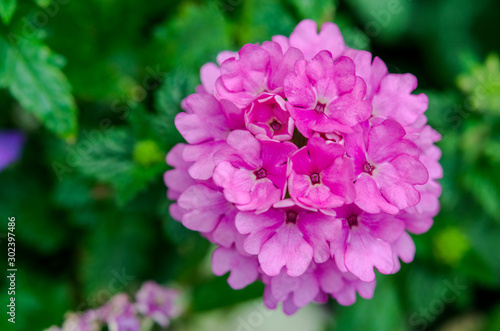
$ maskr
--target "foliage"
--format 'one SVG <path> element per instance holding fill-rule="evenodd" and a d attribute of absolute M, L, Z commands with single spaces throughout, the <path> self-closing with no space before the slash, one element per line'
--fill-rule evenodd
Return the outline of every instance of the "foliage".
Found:
<path fill-rule="evenodd" d="M 185 289 L 189 311 L 176 327 L 189 325 L 191 315 L 233 309 L 240 303 L 262 296 L 261 283 L 237 292 L 229 288 L 224 278 L 214 278 L 209 268 L 210 246 L 207 241 L 170 218 L 162 173 L 168 169 L 163 159 L 169 149 L 182 140 L 172 123 L 183 98 L 196 90 L 200 65 L 215 61 L 218 50 L 236 50 L 245 43 L 261 42 L 276 34 L 288 35 L 299 20 L 310 17 L 319 22 L 337 21 L 351 47 L 369 48 L 386 62 L 391 72 L 412 72 L 419 78 L 419 89 L 429 95 L 428 122 L 441 133 L 442 164 L 444 169 L 442 207 L 429 233 L 414 237 L 418 251 L 413 265 L 403 265 L 401 274 L 393 277 L 377 277 L 379 284 L 371 302 L 360 298 L 351 308 L 330 304 L 324 309 L 330 317 L 323 329 L 409 330 L 436 327 L 450 323 L 472 311 L 482 317 L 474 329 L 497 330 L 499 325 L 500 251 L 497 246 L 500 232 L 500 109 L 499 95 L 500 77 L 498 33 L 500 2 L 492 0 L 388 1 L 208 0 L 142 2 L 137 0 L 79 1 L 41 0 L 0 0 L 0 128 L 18 128 L 28 136 L 21 159 L 0 173 L 0 219 L 15 216 L 18 274 L 16 297 L 18 308 L 17 330 L 39 330 L 61 322 L 66 311 L 90 308 L 108 300 L 109 296 L 122 290 L 133 294 L 143 280 L 152 279 L 164 284 L 175 284 Z M 421 309 L 432 309 L 442 301 L 441 292 L 456 280 L 464 288 L 438 313 L 425 317 Z M 0 282 L 0 303 L 8 302 L 5 277 Z M 4 316 L 0 321 L 0 330 L 12 328 Z M 2 251 L 6 251 L 5 238 L 0 236 Z"/>

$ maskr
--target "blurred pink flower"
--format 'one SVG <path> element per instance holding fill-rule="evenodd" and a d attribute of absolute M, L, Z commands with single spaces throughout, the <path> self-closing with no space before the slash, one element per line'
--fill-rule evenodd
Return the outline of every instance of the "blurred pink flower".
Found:
<path fill-rule="evenodd" d="M 172 289 L 161 286 L 152 281 L 144 282 L 141 288 L 136 294 L 136 301 L 135 306 L 140 313 L 151 318 L 164 328 L 168 326 L 171 318 L 178 316 L 180 312 L 178 301 L 180 294 L 177 290 Z"/>
<path fill-rule="evenodd" d="M 103 306 L 80 313 L 72 313 L 68 314 L 61 328 L 53 326 L 46 331 L 97 331 L 102 330 L 104 326 L 111 331 L 140 331 L 142 322 L 144 318 L 148 318 L 154 321 L 164 329 L 170 324 L 170 320 L 178 316 L 181 312 L 178 300 L 180 295 L 178 291 L 173 289 L 161 286 L 151 280 L 143 284 L 141 288 L 136 294 L 136 303 L 131 302 L 128 295 L 124 293 L 119 293 L 115 295 L 106 303 Z"/>

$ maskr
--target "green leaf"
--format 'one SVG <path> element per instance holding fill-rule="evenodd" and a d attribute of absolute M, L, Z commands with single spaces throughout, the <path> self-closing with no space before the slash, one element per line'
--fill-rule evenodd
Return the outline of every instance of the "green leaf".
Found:
<path fill-rule="evenodd" d="M 410 27 L 410 22 L 412 11 L 412 7 L 410 2 L 406 1 L 382 0 L 378 1 L 362 0 L 349 0 L 349 4 L 360 18 L 363 23 L 359 28 L 371 38 L 379 38 L 388 41 L 392 41 L 403 35 L 406 30 Z"/>
<path fill-rule="evenodd" d="M 332 20 L 335 12 L 336 6 L 336 1 L 313 0 L 309 1 L 297 0 L 288 0 L 295 8 L 301 17 L 304 19 L 308 18 L 316 21 L 320 24 Z"/>
<path fill-rule="evenodd" d="M 139 214 L 129 212 L 125 213 L 110 209 L 100 213 L 98 221 L 92 232 L 85 238 L 82 253 L 82 260 L 77 267 L 84 283 L 85 292 L 89 299 L 95 300 L 85 300 L 86 308 L 104 304 L 111 295 L 128 290 L 133 283 L 142 277 L 144 271 L 152 261 L 152 257 L 150 253 L 150 245 L 155 237 L 155 230 L 151 220 L 143 219 Z"/>
<path fill-rule="evenodd" d="M 465 275 L 479 283 L 486 285 L 493 286 L 497 285 L 499 282 L 496 275 L 490 267 L 484 260 L 475 250 L 471 250 L 465 255 L 460 264 L 458 268 Z"/>
<path fill-rule="evenodd" d="M 498 54 L 490 54 L 486 59 L 484 64 L 475 63 L 471 69 L 467 72 L 462 74 L 457 77 L 457 85 L 462 91 L 468 95 L 468 100 L 474 109 L 484 112 L 490 112 L 497 115 L 500 114 L 500 60 Z"/>
<path fill-rule="evenodd" d="M 17 0 L 0 0 L 0 17 L 5 25 L 9 24 L 16 9 L 17 5 Z"/>
<path fill-rule="evenodd" d="M 272 35 L 284 35 L 288 36 L 294 29 L 296 22 L 285 6 L 279 0 L 256 0 L 254 1 L 248 1 L 244 2 L 242 22 L 235 27 L 239 34 L 239 38 L 242 43 L 261 43 L 266 40 L 271 40 Z"/>
<path fill-rule="evenodd" d="M 351 17 L 340 11 L 335 18 L 335 24 L 337 24 L 343 36 L 346 45 L 351 48 L 366 50 L 370 50 L 371 46 L 370 43 L 371 41 L 364 31 L 355 26 L 355 23 Z"/>
<path fill-rule="evenodd" d="M 196 312 L 205 311 L 229 306 L 256 298 L 261 296 L 265 286 L 260 282 L 256 282 L 240 290 L 235 290 L 230 287 L 227 282 L 227 277 L 216 277 L 198 286 L 193 289 L 193 305 L 192 309 Z"/>
<path fill-rule="evenodd" d="M 161 46 L 159 51 L 159 55 L 167 58 L 172 66 L 187 68 L 198 71 L 201 65 L 207 62 L 215 60 L 217 53 L 230 47 L 229 29 L 220 10 L 215 4 L 199 5 L 188 3 L 181 8 L 177 16 L 167 22 L 155 31 L 155 36 L 157 41 Z"/>
<path fill-rule="evenodd" d="M 466 124 L 461 139 L 461 146 L 464 152 L 463 156 L 465 161 L 470 164 L 475 163 L 478 159 L 478 158 L 484 154 L 486 146 L 483 142 L 491 141 L 490 137 L 491 135 L 491 124 L 483 121 L 477 121 L 469 120 Z"/>
<path fill-rule="evenodd" d="M 27 269 L 23 265 L 24 270 L 20 268 L 16 274 L 16 321 L 15 328 L 2 327 L 2 323 L 0 323 L 0 329 L 5 330 L 33 330 L 34 324 L 38 330 L 50 327 L 52 325 L 60 325 L 64 317 L 64 313 L 70 309 L 72 290 L 68 281 L 60 276 L 52 274 L 48 275 L 40 270 Z M 2 302 L 7 302 L 8 298 L 1 296 Z M 33 274 L 38 275 L 33 278 Z M 45 308 L 50 307 L 50 309 Z"/>
<path fill-rule="evenodd" d="M 465 272 L 471 277 L 475 278 L 486 285 L 491 285 L 493 283 L 499 284 L 500 280 L 500 250 L 498 250 L 498 234 L 500 230 L 500 225 L 488 222 L 486 216 L 475 217 L 472 221 L 467 223 L 466 231 L 471 240 L 473 251 L 469 255 L 465 257 L 460 267 L 466 268 Z"/>
<path fill-rule="evenodd" d="M 51 212 L 50 206 L 51 206 L 47 193 L 47 188 L 43 186 L 34 174 L 28 174 L 24 173 L 18 169 L 11 169 L 11 170 L 0 173 L 0 181 L 2 184 L 0 187 L 0 219 L 15 216 L 18 223 L 23 225 L 15 228 L 18 243 L 27 249 L 32 249 L 46 255 L 52 254 L 61 248 L 67 240 L 69 230 L 66 223 L 60 221 L 56 214 Z M 1 229 L 0 233 L 6 230 Z"/>
<path fill-rule="evenodd" d="M 495 163 L 500 164 L 500 153 L 497 152 L 500 150 L 500 142 L 490 140 L 486 142 L 485 150 L 485 154 L 491 161 Z"/>
<path fill-rule="evenodd" d="M 51 4 L 52 0 L 34 0 L 35 3 L 39 6 L 43 8 L 45 8 Z"/>
<path fill-rule="evenodd" d="M 362 330 L 381 331 L 387 331 L 406 330 L 401 303 L 398 297 L 397 289 L 394 284 L 394 280 L 387 277 L 378 275 L 377 284 L 373 298 L 370 300 L 366 300 L 359 297 L 354 305 L 347 307 L 342 306 L 338 307 L 337 314 L 338 318 L 336 322 L 336 326 L 331 330 L 340 331 Z"/>
<path fill-rule="evenodd" d="M 439 300 L 440 296 L 440 293 L 444 286 L 444 282 L 449 278 L 449 275 L 439 273 L 425 265 L 418 264 L 418 262 L 415 262 L 407 267 L 404 287 L 406 291 L 408 306 L 408 310 L 410 313 L 410 320 L 417 320 L 420 318 L 421 310 L 427 307 L 435 300 Z M 425 286 L 420 286 L 420 284 L 425 284 Z"/>
<path fill-rule="evenodd" d="M 50 130 L 62 138 L 72 141 L 76 138 L 77 128 L 77 108 L 71 92 L 71 88 L 60 67 L 61 57 L 53 54 L 48 47 L 31 41 L 24 40 L 15 46 L 7 44 L 4 40 L 0 38 L 0 49 L 7 48 L 7 54 L 5 72 L 0 72 L 0 81 L 7 85 L 11 93 L 19 102 L 24 109 L 32 113 Z"/>
<path fill-rule="evenodd" d="M 488 176 L 489 172 L 479 171 L 473 168 L 468 168 L 463 178 L 466 188 L 472 192 L 474 197 L 481 206 L 486 214 L 487 214 L 496 221 L 500 221 L 500 204 L 498 203 L 500 200 L 500 190 L 499 181 L 496 177 Z"/>
<path fill-rule="evenodd" d="M 183 140 L 175 126 L 174 121 L 176 115 L 182 110 L 181 105 L 181 101 L 190 94 L 194 92 L 198 78 L 189 72 L 184 70 L 174 70 L 166 76 L 160 88 L 155 92 L 155 108 L 158 113 L 157 119 L 150 124 L 155 128 L 151 131 L 157 132 L 162 141 L 168 142 L 167 147 L 172 147 L 174 144 Z"/>
<path fill-rule="evenodd" d="M 461 125 L 464 120 L 466 115 L 463 115 L 466 111 L 457 106 L 461 101 L 459 93 L 455 91 L 447 91 L 425 90 L 424 93 L 429 97 L 429 104 L 428 109 L 425 114 L 428 118 L 429 124 L 441 134 L 446 129 L 452 128 L 454 131 Z"/>
<path fill-rule="evenodd" d="M 472 290 L 467 278 L 463 274 L 455 272 L 445 272 L 433 267 L 429 264 L 421 264 L 415 262 L 409 265 L 405 274 L 404 283 L 405 295 L 407 299 L 407 310 L 409 314 L 409 321 L 412 326 L 417 327 L 421 324 L 430 324 L 441 314 L 440 310 L 448 306 L 462 307 L 470 302 Z M 429 309 L 439 310 L 433 313 L 429 316 Z M 437 309 L 442 305 L 441 309 Z"/>
<path fill-rule="evenodd" d="M 104 132 L 100 141 L 90 144 L 91 148 L 85 153 L 80 154 L 78 170 L 85 175 L 103 182 L 108 183 L 114 187 L 116 191 L 116 196 L 119 203 L 124 204 L 134 197 L 150 183 L 154 179 L 160 180 L 160 174 L 167 169 L 163 159 L 153 164 L 146 165 L 142 165 L 133 160 L 133 154 L 134 147 L 137 142 L 132 133 L 127 129 L 115 128 Z M 81 147 L 86 141 L 81 141 L 81 146 L 77 143 L 76 145 Z"/>
<path fill-rule="evenodd" d="M 91 188 L 89 184 L 81 179 L 74 176 L 68 177 L 58 183 L 54 190 L 53 201 L 56 205 L 68 208 L 80 208 L 86 206 L 90 202 L 91 198 Z"/>
<path fill-rule="evenodd" d="M 455 270 L 444 272 L 428 264 L 420 264 L 413 262 L 407 269 L 404 286 L 404 293 L 407 300 L 407 307 L 406 311 L 408 324 L 415 330 L 434 329 L 436 321 L 440 321 L 443 317 L 447 315 L 446 312 L 455 309 L 462 309 L 470 305 L 473 299 L 473 289 L 471 284 L 465 276 Z"/>
<path fill-rule="evenodd" d="M 7 56 L 9 53 L 9 48 L 2 38 L 0 38 L 0 88 L 3 88 L 7 86 Z"/>
<path fill-rule="evenodd" d="M 495 331 L 500 330 L 500 305 L 496 305 L 489 314 L 489 317 L 485 329 L 484 327 L 484 331 Z"/>

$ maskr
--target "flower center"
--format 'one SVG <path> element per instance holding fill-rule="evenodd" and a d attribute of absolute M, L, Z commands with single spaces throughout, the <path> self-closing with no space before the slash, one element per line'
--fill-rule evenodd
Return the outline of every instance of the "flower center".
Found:
<path fill-rule="evenodd" d="M 334 132 L 328 134 L 324 133 L 319 133 L 320 136 L 326 141 L 330 140 L 336 143 L 338 143 L 342 141 L 343 137 L 341 134 Z"/>
<path fill-rule="evenodd" d="M 325 104 L 318 102 L 315 107 L 314 110 L 318 113 L 323 113 L 325 112 L 326 104 Z"/>
<path fill-rule="evenodd" d="M 314 173 L 310 175 L 310 177 L 312 184 L 319 184 L 320 182 L 320 175 L 318 173 Z"/>
<path fill-rule="evenodd" d="M 265 169 L 263 168 L 260 169 L 256 171 L 254 171 L 254 174 L 258 180 L 259 179 L 265 178 L 267 177 L 267 173 Z"/>
<path fill-rule="evenodd" d="M 282 125 L 281 123 L 276 120 L 273 120 L 270 124 L 271 129 L 274 131 L 279 131 L 281 129 Z"/>
<path fill-rule="evenodd" d="M 165 298 L 161 297 L 158 296 L 157 298 L 156 296 L 154 300 L 156 305 L 158 306 L 162 306 L 165 302 Z"/>
<path fill-rule="evenodd" d="M 367 162 L 365 162 L 362 167 L 362 171 L 371 175 L 372 175 L 372 173 L 375 168 L 374 166 Z"/>
<path fill-rule="evenodd" d="M 353 226 L 357 226 L 358 224 L 358 216 L 356 215 L 352 215 L 348 217 L 347 220 L 349 227 L 352 228 Z"/>
<path fill-rule="evenodd" d="M 288 211 L 286 214 L 286 222 L 287 224 L 291 223 L 295 224 L 296 223 L 297 213 L 294 211 Z"/>

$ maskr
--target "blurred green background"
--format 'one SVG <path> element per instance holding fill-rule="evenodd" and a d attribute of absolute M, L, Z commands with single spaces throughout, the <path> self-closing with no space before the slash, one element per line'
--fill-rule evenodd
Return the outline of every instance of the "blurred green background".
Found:
<path fill-rule="evenodd" d="M 0 129 L 17 128 L 28 136 L 21 159 L 0 174 L 0 238 L 2 251 L 6 252 L 7 217 L 16 216 L 17 302 L 16 330 L 40 330 L 62 322 L 65 312 L 90 308 L 104 304 L 112 294 L 122 291 L 134 294 L 142 281 L 150 279 L 184 289 L 187 313 L 173 325 L 173 330 L 245 330 L 240 323 L 256 311 L 264 316 L 262 325 L 252 330 L 485 330 L 500 331 L 500 99 L 500 19 L 500 2 L 495 0 L 354 0 L 338 1 L 262 0 L 158 1 L 120 0 L 0 0 Z M 429 95 L 428 121 L 444 136 L 439 145 L 443 152 L 442 209 L 429 233 L 413 237 L 417 247 L 415 261 L 395 275 L 379 277 L 374 300 L 359 299 L 352 307 L 341 307 L 333 302 L 323 306 L 310 305 L 289 319 L 279 311 L 268 316 L 261 311 L 262 283 L 237 291 L 230 289 L 223 277 L 214 277 L 210 270 L 211 247 L 207 241 L 170 218 L 162 174 L 167 168 L 163 159 L 168 150 L 182 139 L 172 124 L 182 98 L 195 91 L 200 65 L 214 60 L 219 50 L 238 50 L 243 44 L 266 41 L 276 34 L 288 35 L 299 21 L 305 18 L 338 23 L 348 46 L 370 50 L 386 62 L 391 72 L 411 72 L 419 78 L 419 91 Z M 0 303 L 3 308 L 8 302 L 6 277 L 0 277 Z M 0 330 L 10 330 L 12 326 L 1 311 Z"/>

